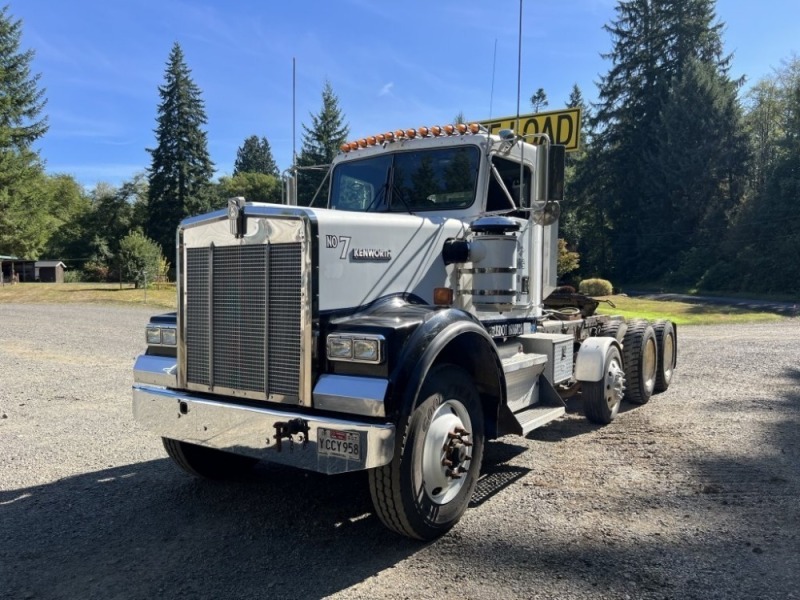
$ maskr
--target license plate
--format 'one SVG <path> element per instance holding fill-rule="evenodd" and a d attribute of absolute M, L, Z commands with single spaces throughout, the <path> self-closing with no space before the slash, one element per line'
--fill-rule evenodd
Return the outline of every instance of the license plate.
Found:
<path fill-rule="evenodd" d="M 360 436 L 359 432 L 334 430 L 335 429 L 317 428 L 317 447 L 319 456 L 328 456 L 360 461 L 362 452 Z"/>

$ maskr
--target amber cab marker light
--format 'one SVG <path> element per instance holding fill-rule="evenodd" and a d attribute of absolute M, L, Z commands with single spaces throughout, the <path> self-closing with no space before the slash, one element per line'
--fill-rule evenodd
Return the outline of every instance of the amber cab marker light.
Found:
<path fill-rule="evenodd" d="M 405 132 L 402 130 L 396 130 L 394 133 L 396 139 L 400 139 L 404 137 L 405 137 Z"/>
<path fill-rule="evenodd" d="M 453 135 L 453 134 L 455 130 L 454 126 L 450 124 L 449 124 L 444 127 L 445 134 L 449 135 Z"/>
<path fill-rule="evenodd" d="M 452 305 L 454 296 L 453 291 L 451 288 L 438 287 L 434 289 L 434 304 L 438 306 L 448 306 Z"/>
<path fill-rule="evenodd" d="M 433 136 L 437 136 L 441 135 L 443 129 L 439 126 L 432 126 L 431 128 L 431 132 Z"/>
<path fill-rule="evenodd" d="M 467 126 L 465 124 L 461 123 L 460 122 L 457 126 L 458 132 L 463 135 L 464 134 L 465 134 L 467 130 Z"/>
<path fill-rule="evenodd" d="M 480 129 L 480 125 L 477 123 L 472 123 L 469 125 L 469 129 L 472 134 L 476 134 L 479 133 Z"/>
<path fill-rule="evenodd" d="M 376 141 L 380 144 L 383 144 L 386 139 L 386 136 L 383 134 L 377 134 L 375 137 Z"/>
<path fill-rule="evenodd" d="M 358 148 L 359 147 L 357 142 L 350 142 L 349 145 L 351 150 L 357 150 Z"/>
<path fill-rule="evenodd" d="M 426 127 L 420 127 L 418 130 L 419 135 L 422 137 L 427 137 L 429 133 L 429 129 Z"/>
<path fill-rule="evenodd" d="M 349 152 L 350 151 L 350 147 L 348 143 L 345 143 L 340 146 L 340 150 L 345 153 Z"/>
<path fill-rule="evenodd" d="M 367 139 L 367 144 L 371 146 L 374 146 L 376 143 L 376 136 L 369 136 Z"/>
<path fill-rule="evenodd" d="M 390 142 L 394 141 L 395 137 L 394 133 L 390 131 L 385 134 L 385 136 L 386 140 Z"/>

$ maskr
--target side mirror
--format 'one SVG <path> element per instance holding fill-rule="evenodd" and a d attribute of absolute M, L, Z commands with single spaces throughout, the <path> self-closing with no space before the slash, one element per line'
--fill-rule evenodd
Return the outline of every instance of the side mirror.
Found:
<path fill-rule="evenodd" d="M 565 167 L 565 156 L 566 154 L 564 145 L 550 145 L 548 156 L 548 184 L 547 201 L 563 201 L 564 197 Z"/>

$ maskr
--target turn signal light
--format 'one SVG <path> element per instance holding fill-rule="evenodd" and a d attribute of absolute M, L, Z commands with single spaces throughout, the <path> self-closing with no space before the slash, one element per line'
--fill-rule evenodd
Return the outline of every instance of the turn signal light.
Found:
<path fill-rule="evenodd" d="M 450 288 L 438 287 L 434 289 L 434 294 L 433 298 L 435 306 L 448 306 L 452 305 L 454 296 L 453 290 Z"/>

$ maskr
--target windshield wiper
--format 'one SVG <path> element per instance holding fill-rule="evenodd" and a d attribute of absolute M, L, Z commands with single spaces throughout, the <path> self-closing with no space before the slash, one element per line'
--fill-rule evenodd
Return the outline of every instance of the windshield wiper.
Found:
<path fill-rule="evenodd" d="M 385 194 L 389 187 L 389 180 L 387 179 L 382 185 L 372 200 L 369 204 L 364 210 L 364 212 L 370 212 L 372 208 L 381 198 L 385 196 Z"/>
<path fill-rule="evenodd" d="M 396 184 L 392 183 L 392 201 L 396 197 L 402 202 L 409 214 L 413 214 L 411 208 L 406 200 L 404 195 L 400 188 Z"/>

